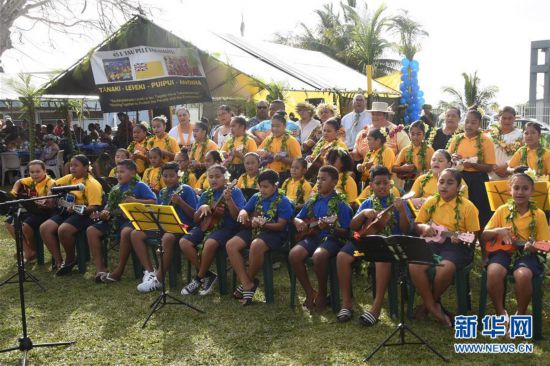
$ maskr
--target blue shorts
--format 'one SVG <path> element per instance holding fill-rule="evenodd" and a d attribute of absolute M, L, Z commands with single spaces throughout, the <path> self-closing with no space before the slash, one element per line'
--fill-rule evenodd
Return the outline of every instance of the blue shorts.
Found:
<path fill-rule="evenodd" d="M 452 244 L 449 238 L 448 240 L 441 244 L 430 243 L 429 246 L 433 253 L 441 257 L 442 260 L 446 260 L 451 262 L 456 266 L 456 270 L 460 270 L 470 264 L 473 260 L 473 251 L 468 245 L 460 244 Z"/>
<path fill-rule="evenodd" d="M 288 238 L 288 233 L 285 231 L 263 231 L 258 234 L 258 236 L 253 238 L 252 229 L 246 229 L 240 231 L 235 235 L 243 240 L 248 246 L 252 243 L 253 239 L 257 238 L 263 240 L 269 248 L 271 250 L 280 249 L 284 243 Z"/>
<path fill-rule="evenodd" d="M 90 225 L 104 234 L 108 233 L 109 229 L 109 223 L 104 221 L 101 221 L 97 222 L 92 225 Z M 118 223 L 117 222 L 118 230 L 117 235 L 120 235 L 120 232 L 126 227 L 134 228 L 133 227 L 133 225 L 127 220 L 123 220 Z"/>
<path fill-rule="evenodd" d="M 340 250 L 340 252 L 343 252 L 350 255 L 350 256 L 354 257 L 354 255 L 356 248 L 353 242 L 347 241 L 344 245 Z M 356 259 L 362 258 L 360 257 L 356 257 Z"/>
<path fill-rule="evenodd" d="M 513 253 L 510 253 L 500 250 L 489 254 L 488 259 L 488 264 L 498 263 L 506 269 L 512 269 L 512 272 L 521 267 L 528 268 L 533 274 L 533 276 L 538 276 L 542 274 L 544 270 L 544 267 L 539 261 L 536 254 L 531 253 L 523 255 L 517 259 L 511 268 L 511 265 Z"/>
<path fill-rule="evenodd" d="M 206 238 L 216 240 L 219 246 L 225 246 L 226 242 L 233 237 L 237 233 L 238 229 L 228 228 L 223 228 L 210 232 Z M 183 240 L 184 239 L 192 243 L 194 247 L 195 247 L 202 243 L 205 236 L 204 232 L 198 227 L 191 229 L 188 234 L 183 236 Z"/>
<path fill-rule="evenodd" d="M 87 215 L 81 215 L 75 213 L 71 214 L 58 214 L 48 219 L 55 222 L 59 226 L 64 223 L 69 224 L 75 228 L 79 231 L 85 230 L 89 226 L 93 225 L 94 221 Z"/>
<path fill-rule="evenodd" d="M 305 248 L 311 257 L 317 248 L 322 248 L 329 252 L 330 256 L 335 256 L 341 249 L 344 244 L 332 236 L 328 236 L 324 241 L 318 236 L 310 236 L 296 244 Z"/>

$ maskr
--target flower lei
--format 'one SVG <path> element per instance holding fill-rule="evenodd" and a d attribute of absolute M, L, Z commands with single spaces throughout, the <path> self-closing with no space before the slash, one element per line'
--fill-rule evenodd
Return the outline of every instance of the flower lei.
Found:
<path fill-rule="evenodd" d="M 258 189 L 258 175 L 255 176 L 253 182 L 252 187 L 248 187 L 248 175 L 247 173 L 243 173 L 242 178 L 243 176 L 243 180 L 244 188 Z"/>
<path fill-rule="evenodd" d="M 245 132 L 244 136 L 243 134 L 243 139 L 242 143 L 243 149 L 242 153 L 243 155 L 247 153 L 248 151 L 246 147 L 248 139 L 248 134 Z M 229 152 L 232 152 L 235 148 L 235 142 L 236 138 L 233 136 L 231 136 L 228 141 L 229 146 L 228 148 Z"/>
<path fill-rule="evenodd" d="M 36 183 L 33 179 L 29 187 L 29 189 L 32 193 L 32 191 L 36 192 L 37 196 L 46 196 L 49 188 L 47 183 L 46 181 L 40 195 L 36 189 Z M 42 180 L 47 180 L 50 178 L 46 175 L 44 179 Z"/>
<path fill-rule="evenodd" d="M 118 221 L 121 217 L 122 212 L 119 206 L 127 197 L 133 197 L 134 193 L 135 186 L 137 182 L 137 178 L 133 177 L 132 178 L 129 183 L 129 187 L 125 192 L 121 192 L 120 184 L 115 185 L 108 194 L 106 207 L 105 208 L 110 214 L 111 218 L 108 223 L 108 234 L 109 248 L 116 240 L 120 222 Z"/>
<path fill-rule="evenodd" d="M 476 144 L 477 154 L 476 154 L 478 161 L 479 164 L 483 163 L 484 160 L 482 145 L 481 131 L 479 131 L 476 138 Z M 458 148 L 461 142 L 465 137 L 465 133 L 462 133 L 453 138 L 454 144 L 452 154 L 456 154 L 458 150 Z M 451 138 L 449 141 L 449 145 L 450 147 Z"/>
<path fill-rule="evenodd" d="M 277 213 L 277 207 L 280 203 L 284 194 L 283 190 L 279 190 L 275 193 L 276 197 L 270 204 L 268 208 L 267 212 L 263 212 L 263 202 L 264 200 L 260 193 L 255 193 L 257 200 L 255 207 L 254 212 L 265 217 L 266 219 L 266 224 L 274 220 Z M 257 228 L 252 229 L 253 238 L 256 238 L 264 229 L 260 227 L 255 227 Z"/>
<path fill-rule="evenodd" d="M 455 212 L 454 218 L 455 220 L 454 231 L 459 231 L 459 223 L 461 218 L 460 211 L 460 207 L 462 203 L 462 196 L 463 192 L 459 191 L 457 196 L 456 199 L 456 205 L 454 209 L 454 214 Z M 441 198 L 439 192 L 436 192 L 433 197 L 437 200 L 436 201 L 432 206 L 428 207 L 427 207 L 426 211 L 429 216 L 428 216 L 430 221 L 431 220 L 436 208 L 437 207 L 439 203 Z"/>
<path fill-rule="evenodd" d="M 388 221 L 384 228 L 382 229 L 381 234 L 385 236 L 390 236 L 392 228 L 395 224 L 395 219 L 393 211 Z M 371 198 L 373 205 L 374 210 L 379 213 L 384 210 L 381 201 L 377 196 L 373 194 L 370 198 Z M 388 207 L 393 203 L 395 199 L 394 195 L 390 192 L 387 199 L 387 203 L 386 207 Z"/>
<path fill-rule="evenodd" d="M 539 144 L 536 151 L 537 159 L 536 174 L 540 176 L 544 173 L 543 157 L 546 149 Z M 527 146 L 523 146 L 520 148 L 521 154 L 521 164 L 527 166 L 528 166 L 528 161 L 527 157 L 528 153 L 527 150 Z"/>
<path fill-rule="evenodd" d="M 204 160 L 204 155 L 205 157 L 207 147 L 208 139 L 204 139 L 206 140 L 201 143 L 201 153 L 198 160 L 200 162 Z M 197 141 L 196 141 L 192 144 L 191 151 L 191 155 L 190 155 L 192 160 L 194 159 L 197 148 L 199 145 Z"/>
<path fill-rule="evenodd" d="M 506 204 L 508 209 L 509 209 L 510 213 L 506 218 L 506 222 L 511 222 L 512 228 L 512 232 L 515 237 L 518 238 L 518 231 L 514 220 L 519 214 L 517 206 L 514 200 L 510 199 Z M 535 213 L 537 209 L 535 203 L 531 200 L 529 200 L 528 208 L 530 212 L 531 216 L 531 220 L 529 224 L 529 238 L 525 238 L 528 240 L 536 240 L 536 215 Z"/>
<path fill-rule="evenodd" d="M 150 167 L 152 168 L 148 168 L 144 173 L 144 177 L 146 175 L 148 179 L 148 182 L 150 186 L 152 185 L 153 181 L 151 178 L 151 173 L 155 167 Z M 155 186 L 158 185 L 160 186 L 161 178 L 162 174 L 161 171 L 163 171 L 159 168 L 156 178 L 156 182 Z"/>
<path fill-rule="evenodd" d="M 419 159 L 420 171 L 424 171 L 425 170 L 426 162 L 426 152 L 428 145 L 427 141 L 422 141 L 418 155 Z M 406 162 L 409 164 L 414 164 L 413 159 L 414 146 L 411 144 L 406 156 Z"/>
<path fill-rule="evenodd" d="M 373 159 L 373 165 L 375 160 L 379 163 L 377 164 L 382 164 L 383 162 L 383 153 L 385 149 L 385 145 L 383 145 L 379 150 L 376 157 L 374 158 Z M 365 163 L 369 161 L 370 160 L 372 155 L 372 151 L 370 150 L 369 150 L 366 155 L 364 161 Z"/>
<path fill-rule="evenodd" d="M 316 157 L 320 152 L 325 141 L 324 137 L 321 137 L 315 145 L 312 150 L 311 155 L 312 157 Z"/>
<path fill-rule="evenodd" d="M 327 216 L 338 215 L 338 204 L 341 202 L 347 202 L 346 198 L 343 194 L 335 193 L 329 200 L 327 205 L 328 207 L 327 212 Z M 313 218 L 315 217 L 313 210 L 315 204 L 320 197 L 320 193 L 315 193 L 312 198 L 308 203 L 308 207 L 307 216 Z M 339 220 L 336 220 L 334 224 L 334 228 L 340 228 Z M 346 238 L 337 237 L 336 239 L 342 242 L 346 241 Z M 327 235 L 322 241 L 324 242 L 328 239 Z"/>
<path fill-rule="evenodd" d="M 431 126 L 430 133 L 425 141 L 426 141 L 427 145 L 431 146 L 433 145 L 433 141 L 437 133 L 437 128 Z M 427 127 L 427 126 L 425 123 L 424 125 Z"/>
<path fill-rule="evenodd" d="M 300 204 L 304 204 L 305 203 L 304 196 L 304 191 L 303 186 L 305 182 L 305 178 L 303 177 L 302 177 L 299 182 L 296 194 L 296 199 L 294 203 L 298 205 Z M 286 196 L 288 185 L 292 179 L 293 178 L 287 178 L 283 184 L 282 189 L 282 190 Z"/>
<path fill-rule="evenodd" d="M 164 146 L 168 152 L 173 153 L 170 143 L 169 134 L 165 133 L 165 137 L 163 138 Z M 154 141 L 157 137 L 156 136 L 152 136 L 148 141 L 147 144 L 149 148 L 150 149 L 154 147 Z"/>
<path fill-rule="evenodd" d="M 175 204 L 171 202 L 171 197 L 174 195 L 179 195 L 179 193 L 181 193 L 183 189 L 183 185 L 179 185 L 171 194 L 169 187 L 166 187 L 162 189 L 159 193 L 161 205 L 170 205 L 174 206 Z"/>
<path fill-rule="evenodd" d="M 188 184 L 189 182 L 189 178 L 190 172 L 188 171 L 184 171 L 182 175 L 179 180 L 180 183 L 183 184 Z"/>
<path fill-rule="evenodd" d="M 286 131 L 285 132 L 282 137 L 280 152 L 284 152 L 287 151 L 287 142 L 290 136 L 290 132 Z M 266 144 L 264 147 L 265 151 L 271 152 L 270 150 L 274 139 L 274 135 L 270 135 L 267 139 Z"/>
<path fill-rule="evenodd" d="M 496 125 L 491 125 L 490 134 L 489 134 L 493 142 L 496 146 L 500 147 L 503 152 L 508 156 L 512 156 L 523 144 L 521 138 L 514 141 L 510 143 L 506 143 L 502 137 L 502 133 L 501 126 L 494 124 Z"/>
<path fill-rule="evenodd" d="M 419 195 L 419 197 L 423 197 L 424 195 L 424 189 L 428 182 L 432 179 L 433 175 L 433 171 L 432 173 L 431 169 L 421 181 L 420 183 L 421 183 Z"/>
<path fill-rule="evenodd" d="M 341 195 L 342 193 L 345 197 L 345 198 L 347 202 L 348 197 L 346 189 L 347 182 L 348 178 L 348 173 L 350 172 L 344 172 L 342 173 L 341 188 Z"/>

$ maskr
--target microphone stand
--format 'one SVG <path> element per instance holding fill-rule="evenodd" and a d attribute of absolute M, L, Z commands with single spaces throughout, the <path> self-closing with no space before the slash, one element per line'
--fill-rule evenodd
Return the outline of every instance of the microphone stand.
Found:
<path fill-rule="evenodd" d="M 20 365 L 26 365 L 28 352 L 35 347 L 54 347 L 58 346 L 71 345 L 75 343 L 75 341 L 52 343 L 34 344 L 28 334 L 25 305 L 24 284 L 27 274 L 24 268 L 24 258 L 22 244 L 22 225 L 20 216 L 21 212 L 20 204 L 35 201 L 60 197 L 64 193 L 60 193 L 54 195 L 24 199 L 13 200 L 0 203 L 0 207 L 7 206 L 17 208 L 14 218 L 15 238 L 17 253 L 17 257 L 19 292 L 21 311 L 21 319 L 23 331 L 23 336 L 18 339 L 18 346 L 0 350 L 0 353 L 10 352 L 16 350 L 23 352 L 23 355 L 20 361 Z"/>

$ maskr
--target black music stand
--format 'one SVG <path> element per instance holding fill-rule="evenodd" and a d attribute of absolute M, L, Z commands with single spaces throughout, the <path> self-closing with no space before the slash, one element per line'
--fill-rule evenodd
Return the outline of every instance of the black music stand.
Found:
<path fill-rule="evenodd" d="M 182 224 L 173 206 L 161 205 L 155 205 L 136 203 L 128 203 L 119 205 L 136 230 L 145 231 L 153 231 L 157 233 L 158 243 L 157 252 L 159 256 L 160 267 L 159 270 L 164 274 L 163 258 L 164 252 L 161 242 L 161 238 L 166 232 L 178 234 L 185 234 L 186 225 Z M 144 328 L 152 315 L 166 305 L 184 305 L 200 313 L 204 313 L 204 311 L 196 307 L 173 296 L 166 292 L 165 276 L 163 276 L 161 294 L 150 304 L 151 309 L 141 328 Z"/>
<path fill-rule="evenodd" d="M 400 235 L 388 236 L 390 237 L 376 236 L 366 236 L 354 241 L 358 252 L 365 253 L 357 255 L 371 261 L 399 263 L 399 282 L 401 291 L 400 308 L 400 321 L 395 330 L 364 359 L 365 362 L 369 361 L 383 346 L 397 346 L 417 344 L 424 345 L 444 361 L 448 363 L 448 359 L 436 350 L 426 341 L 413 331 L 405 322 L 405 300 L 407 296 L 407 268 L 408 264 L 412 264 L 435 265 L 436 263 L 433 257 L 433 253 L 422 238 Z M 405 334 L 408 330 L 419 342 L 405 342 Z M 399 341 L 395 343 L 388 343 L 392 337 L 399 333 Z"/>
<path fill-rule="evenodd" d="M 17 253 L 17 263 L 18 269 L 17 273 L 18 277 L 21 312 L 21 319 L 23 331 L 23 336 L 18 339 L 19 345 L 15 347 L 0 350 L 1 353 L 17 350 L 23 351 L 23 355 L 20 361 L 20 365 L 26 365 L 28 353 L 32 348 L 41 347 L 52 347 L 70 345 L 76 343 L 75 341 L 51 343 L 34 344 L 28 334 L 26 315 L 24 289 L 24 282 L 28 281 L 27 278 L 31 278 L 36 283 L 43 289 L 45 289 L 38 283 L 38 279 L 25 271 L 24 264 L 24 258 L 22 244 L 22 233 L 21 210 L 20 205 L 25 205 L 29 204 L 33 201 L 56 198 L 62 195 L 62 193 L 55 195 L 8 201 L 0 203 L 0 208 L 5 206 L 17 209 L 14 214 L 14 219 L 15 237 Z M 8 283 L 15 275 L 2 283 Z"/>

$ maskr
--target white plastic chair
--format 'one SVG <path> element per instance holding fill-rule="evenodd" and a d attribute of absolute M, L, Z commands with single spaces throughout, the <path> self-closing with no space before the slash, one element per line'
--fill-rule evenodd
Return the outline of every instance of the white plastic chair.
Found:
<path fill-rule="evenodd" d="M 5 176 L 6 172 L 10 171 L 14 171 L 19 172 L 24 177 L 24 171 L 22 171 L 20 160 L 16 152 L 3 152 L 5 153 L 0 153 L 0 157 L 2 166 L 2 186 L 6 185 L 5 184 Z"/>
<path fill-rule="evenodd" d="M 57 161 L 55 166 L 51 166 L 47 165 L 46 168 L 47 170 L 51 171 L 55 178 L 60 178 L 64 167 L 64 162 L 63 158 L 64 150 L 59 150 L 57 153 Z"/>

